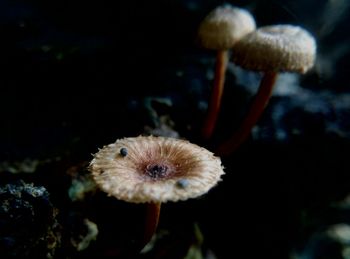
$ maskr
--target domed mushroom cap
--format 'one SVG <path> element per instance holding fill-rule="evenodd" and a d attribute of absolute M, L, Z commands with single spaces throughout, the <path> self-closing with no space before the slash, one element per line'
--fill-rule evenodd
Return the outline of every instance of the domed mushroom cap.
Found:
<path fill-rule="evenodd" d="M 221 175 L 224 174 L 220 159 L 207 150 L 187 141 L 170 138 L 149 136 L 149 137 L 138 136 L 140 137 L 127 138 L 121 139 L 112 144 L 105 146 L 95 154 L 93 159 L 90 164 L 90 169 L 97 184 L 101 189 L 110 195 L 122 200 L 135 203 L 150 202 L 160 202 L 184 200 L 202 195 L 208 191 L 221 180 Z"/>
<path fill-rule="evenodd" d="M 231 48 L 238 40 L 251 31 L 255 30 L 256 26 L 255 21 L 253 17 L 249 12 L 244 9 L 230 6 L 229 4 L 224 6 L 220 6 L 216 8 L 207 15 L 201 23 L 199 27 L 198 34 L 198 38 L 202 46 L 209 49 L 223 50 Z"/>
<path fill-rule="evenodd" d="M 304 73 L 310 69 L 314 65 L 316 53 L 316 43 L 314 37 L 304 29 L 298 26 L 288 25 L 274 25 L 262 27 L 248 34 L 239 41 L 235 46 L 233 50 L 233 61 L 241 67 L 252 70 L 267 71 L 286 71 Z"/>

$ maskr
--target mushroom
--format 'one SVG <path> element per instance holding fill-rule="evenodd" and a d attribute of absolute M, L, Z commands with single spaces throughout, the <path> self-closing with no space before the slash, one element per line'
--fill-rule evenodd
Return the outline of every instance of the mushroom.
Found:
<path fill-rule="evenodd" d="M 236 132 L 231 136 L 229 140 L 220 145 L 217 149 L 217 154 L 226 155 L 235 150 L 248 137 L 253 126 L 255 125 L 266 106 L 271 95 L 275 81 L 279 72 L 295 72 L 303 74 L 313 67 L 315 61 L 316 51 L 316 43 L 314 37 L 304 29 L 298 26 L 290 25 L 273 25 L 259 28 L 255 31 L 248 34 L 239 41 L 233 50 L 233 61 L 238 65 L 246 69 L 264 72 L 259 88 L 258 92 L 255 97 L 246 116 Z"/>
<path fill-rule="evenodd" d="M 250 13 L 244 9 L 230 6 L 231 5 L 224 5 L 216 8 L 207 15 L 201 23 L 198 30 L 198 39 L 201 45 L 206 48 L 216 50 L 216 63 L 214 81 L 206 119 L 203 127 L 202 134 L 205 139 L 209 139 L 213 133 L 217 119 L 221 104 L 221 100 L 224 88 L 225 75 L 228 59 L 228 50 L 232 48 L 237 41 L 245 35 L 254 30 L 255 30 L 256 26 L 254 19 Z"/>
<path fill-rule="evenodd" d="M 147 244 L 156 230 L 158 222 L 161 204 L 168 201 L 177 201 L 197 197 L 206 193 L 221 180 L 221 177 L 224 173 L 220 159 L 207 150 L 203 148 L 184 140 L 172 138 L 148 136 L 133 137 L 120 139 L 114 143 L 105 146 L 97 152 L 91 162 L 89 167 L 94 179 L 99 187 L 110 196 L 132 203 L 147 203 L 146 222 L 141 248 Z"/>

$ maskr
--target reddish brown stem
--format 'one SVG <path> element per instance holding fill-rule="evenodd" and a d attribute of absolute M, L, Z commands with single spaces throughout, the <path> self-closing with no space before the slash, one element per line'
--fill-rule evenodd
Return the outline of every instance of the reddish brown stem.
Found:
<path fill-rule="evenodd" d="M 202 131 L 202 135 L 204 139 L 208 139 L 212 136 L 220 109 L 222 96 L 224 88 L 225 79 L 225 75 L 228 61 L 228 50 L 217 50 L 216 63 L 214 79 L 214 85 L 212 89 L 211 98 L 209 104 L 208 111 Z"/>
<path fill-rule="evenodd" d="M 149 203 L 148 205 L 147 203 L 146 214 L 146 220 L 145 225 L 144 234 L 141 246 L 141 250 L 145 245 L 147 245 L 156 231 L 158 225 L 160 212 L 161 207 L 161 203 Z"/>
<path fill-rule="evenodd" d="M 234 151 L 246 140 L 250 133 L 252 128 L 257 122 L 265 108 L 271 96 L 272 92 L 277 76 L 277 72 L 266 72 L 263 77 L 260 84 L 258 92 L 254 99 L 249 111 L 244 120 L 238 129 L 234 133 L 229 140 L 220 145 L 215 152 L 219 155 L 228 155 Z"/>

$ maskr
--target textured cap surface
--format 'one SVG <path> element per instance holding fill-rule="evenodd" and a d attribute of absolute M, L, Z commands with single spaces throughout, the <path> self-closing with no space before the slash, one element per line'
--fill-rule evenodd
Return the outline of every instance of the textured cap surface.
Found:
<path fill-rule="evenodd" d="M 172 138 L 158 137 L 151 136 L 147 137 L 139 136 L 140 137 L 127 138 L 121 139 L 112 144 L 105 146 L 95 154 L 93 159 L 90 164 L 90 169 L 96 182 L 101 189 L 110 195 L 122 200 L 138 203 L 147 202 L 160 202 L 184 200 L 202 195 L 208 191 L 221 180 L 221 175 L 224 174 L 220 159 L 207 150 L 187 141 Z"/>
<path fill-rule="evenodd" d="M 202 46 L 206 48 L 212 49 L 223 50 L 231 48 L 239 39 L 248 33 L 255 30 L 256 26 L 255 21 L 253 17 L 249 12 L 244 9 L 230 6 L 231 5 L 226 5 L 217 7 L 206 16 L 200 25 L 198 32 L 198 38 Z"/>
<path fill-rule="evenodd" d="M 286 71 L 304 73 L 310 69 L 314 65 L 316 53 L 316 43 L 314 37 L 304 29 L 298 26 L 288 25 L 275 25 L 262 27 L 248 34 L 235 44 L 233 51 L 233 61 L 241 67 L 252 70 L 267 71 Z"/>

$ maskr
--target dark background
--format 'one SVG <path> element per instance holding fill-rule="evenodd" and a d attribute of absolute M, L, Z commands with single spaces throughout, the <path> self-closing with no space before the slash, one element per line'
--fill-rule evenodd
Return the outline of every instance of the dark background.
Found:
<path fill-rule="evenodd" d="M 61 197 L 59 172 L 82 161 L 89 161 L 98 148 L 119 138 L 139 135 L 145 132 L 145 126 L 156 127 L 145 99 L 150 98 L 158 115 L 168 115 L 174 122 L 174 129 L 182 137 L 200 144 L 197 136 L 203 119 L 211 87 L 215 53 L 201 48 L 196 41 L 197 27 L 207 13 L 220 4 L 229 3 L 248 9 L 256 18 L 257 26 L 288 23 L 302 26 L 315 36 L 318 46 L 318 55 L 315 67 L 304 76 L 288 75 L 278 84 L 295 92 L 275 94 L 252 136 L 238 151 L 222 160 L 227 172 L 223 182 L 203 199 L 191 201 L 186 204 L 170 204 L 164 211 L 164 228 L 171 227 L 179 212 L 188 214 L 188 222 L 199 221 L 207 246 L 219 258 L 234 258 L 243 252 L 242 258 L 260 257 L 273 258 L 287 258 L 293 254 L 296 258 L 342 258 L 341 252 L 347 245 L 323 235 L 328 227 L 340 223 L 349 223 L 348 207 L 340 209 L 332 205 L 344 199 L 349 192 L 350 181 L 348 165 L 350 128 L 349 61 L 349 1 L 263 1 L 183 1 L 179 0 L 159 1 L 37 1 L 0 0 L 0 119 L 0 160 L 4 183 L 9 179 L 26 179 L 47 188 L 56 207 L 64 207 L 66 200 Z M 223 105 L 216 134 L 212 142 L 204 144 L 210 149 L 224 140 L 237 125 L 258 85 L 259 77 L 255 74 L 240 70 L 231 63 L 228 71 Z M 13 167 L 25 160 L 45 161 L 40 174 L 28 174 L 19 166 L 19 174 L 12 174 L 9 165 Z M 157 98 L 170 99 L 170 105 L 159 102 Z M 63 176 L 62 187 L 68 181 Z"/>

